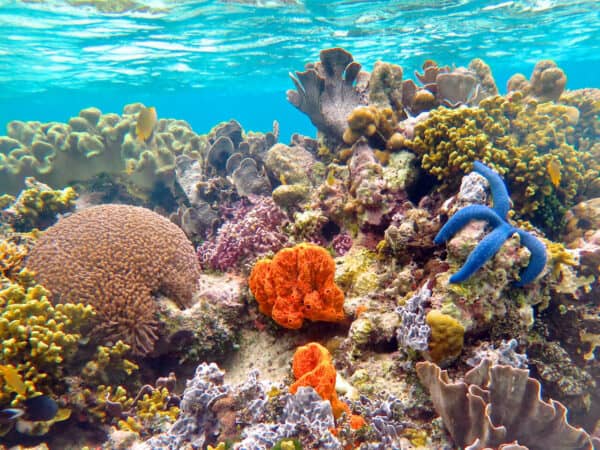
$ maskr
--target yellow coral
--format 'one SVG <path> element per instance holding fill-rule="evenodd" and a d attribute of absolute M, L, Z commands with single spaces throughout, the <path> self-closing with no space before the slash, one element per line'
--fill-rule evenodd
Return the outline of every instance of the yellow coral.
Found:
<path fill-rule="evenodd" d="M 13 398 L 13 392 L 4 383 L 0 389 L 0 404 L 11 402 L 14 406 L 26 398 L 37 393 L 47 393 L 53 384 L 60 378 L 63 371 L 63 361 L 65 356 L 76 349 L 81 325 L 93 315 L 93 308 L 79 304 L 62 304 L 54 306 L 48 299 L 49 293 L 41 285 L 31 285 L 31 273 L 24 268 L 17 276 L 17 281 L 6 280 L 4 289 L 0 290 L 0 337 L 3 343 L 0 355 L 0 364 L 11 364 L 23 378 L 26 388 L 25 396 L 18 395 Z"/>
<path fill-rule="evenodd" d="M 429 118 L 415 127 L 415 138 L 407 145 L 421 156 L 421 166 L 443 182 L 443 188 L 453 190 L 457 189 L 461 175 L 471 171 L 473 161 L 478 160 L 488 164 L 505 177 L 517 212 L 523 217 L 550 232 L 558 232 L 564 212 L 584 195 L 593 195 L 590 186 L 594 186 L 600 176 L 600 163 L 591 151 L 598 135 L 576 128 L 579 121 L 579 110 L 571 105 L 544 103 L 524 99 L 522 93 L 518 92 L 508 98 L 497 96 L 485 99 L 477 107 L 452 110 L 441 108 L 431 111 Z M 555 173 L 549 173 L 548 164 L 560 168 L 560 183 Z"/>
<path fill-rule="evenodd" d="M 431 310 L 426 317 L 426 321 L 431 329 L 431 333 L 429 341 L 429 355 L 433 361 L 439 364 L 447 363 L 457 358 L 461 353 L 463 346 L 465 329 L 457 320 L 450 316 L 442 313 L 438 310 Z"/>
<path fill-rule="evenodd" d="M 53 190 L 40 183 L 36 182 L 33 178 L 27 178 L 25 182 L 28 188 L 22 191 L 18 198 L 11 207 L 13 217 L 11 221 L 16 231 L 29 231 L 35 228 L 44 228 L 52 224 L 55 220 L 57 214 L 73 211 L 77 195 L 74 189 L 70 187 L 60 190 Z"/>
<path fill-rule="evenodd" d="M 151 394 L 146 394 L 136 403 L 136 416 L 145 423 L 157 420 L 157 418 L 163 418 L 172 422 L 176 420 L 179 414 L 179 408 L 175 406 L 167 407 L 169 396 L 169 392 L 167 388 L 164 387 L 160 389 L 154 389 Z"/>

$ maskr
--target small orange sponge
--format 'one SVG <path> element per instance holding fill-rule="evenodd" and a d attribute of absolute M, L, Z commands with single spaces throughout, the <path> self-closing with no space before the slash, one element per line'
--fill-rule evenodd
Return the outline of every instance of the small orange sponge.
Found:
<path fill-rule="evenodd" d="M 329 351 L 321 345 L 313 342 L 306 345 L 298 347 L 294 355 L 292 368 L 294 376 L 296 380 L 290 387 L 290 393 L 295 394 L 298 388 L 304 386 L 312 386 L 322 399 L 330 401 L 335 419 L 340 417 L 343 412 L 350 413 L 348 405 L 338 399 L 335 389 L 336 373 Z"/>
<path fill-rule="evenodd" d="M 272 317 L 274 321 L 286 328 L 297 329 L 301 327 L 305 319 L 316 321 L 338 322 L 344 319 L 343 305 L 344 301 L 344 294 L 334 281 L 335 264 L 333 259 L 326 249 L 314 244 L 300 244 L 293 247 L 280 250 L 272 260 L 264 259 L 256 263 L 249 278 L 249 287 L 256 298 L 261 312 Z"/>

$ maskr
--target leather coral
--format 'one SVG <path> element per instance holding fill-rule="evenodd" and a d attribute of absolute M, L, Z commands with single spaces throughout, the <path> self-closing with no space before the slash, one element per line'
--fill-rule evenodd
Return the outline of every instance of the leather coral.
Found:
<path fill-rule="evenodd" d="M 286 328 L 297 329 L 303 325 L 305 319 L 316 321 L 338 322 L 344 319 L 343 306 L 344 294 L 334 281 L 335 264 L 333 259 L 326 249 L 314 244 L 300 244 L 293 247 L 280 250 L 272 260 L 264 259 L 256 262 L 249 279 L 249 287 L 257 300 L 261 312 L 272 317 L 274 321 Z"/>

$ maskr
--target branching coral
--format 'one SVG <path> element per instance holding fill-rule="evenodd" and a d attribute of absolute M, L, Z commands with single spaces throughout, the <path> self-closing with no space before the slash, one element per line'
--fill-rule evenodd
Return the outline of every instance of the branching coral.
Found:
<path fill-rule="evenodd" d="M 334 283 L 335 263 L 326 249 L 313 244 L 300 244 L 294 247 L 280 250 L 272 260 L 261 260 L 256 263 L 248 280 L 250 289 L 256 298 L 261 312 L 273 318 L 275 322 L 287 328 L 296 329 L 303 325 L 304 320 L 338 322 L 344 319 L 343 305 L 344 295 L 340 288 Z"/>
<path fill-rule="evenodd" d="M 152 294 L 160 292 L 172 297 L 181 307 L 190 305 L 199 271 L 193 248 L 181 230 L 166 219 L 147 209 L 123 205 L 103 205 L 84 210 L 63 219 L 44 233 L 32 250 L 27 261 L 27 267 L 35 271 L 39 280 L 52 291 L 54 303 L 79 302 L 94 306 L 100 319 L 96 331 L 105 340 L 115 341 L 122 339 L 137 353 L 143 354 L 152 351 L 158 332 Z"/>
<path fill-rule="evenodd" d="M 288 243 L 288 237 L 281 231 L 287 220 L 287 216 L 274 202 L 270 197 L 252 197 L 252 204 L 241 204 L 233 212 L 231 219 L 221 227 L 216 235 L 207 240 L 198 247 L 197 254 L 202 267 L 217 270 L 226 271 L 235 269 L 267 253 L 278 251 Z"/>
<path fill-rule="evenodd" d="M 6 216 L 6 221 L 18 232 L 30 231 L 35 228 L 44 229 L 53 224 L 57 219 L 57 215 L 71 212 L 74 208 L 77 195 L 74 189 L 70 187 L 65 188 L 61 190 L 54 190 L 30 177 L 25 179 L 25 189 L 21 191 L 17 199 L 4 210 L 2 214 Z"/>
<path fill-rule="evenodd" d="M 26 390 L 24 395 L 13 396 L 13 392 L 8 383 L 3 382 L 0 391 L 0 405 L 13 401 L 13 405 L 36 393 L 49 393 L 62 374 L 64 359 L 77 348 L 77 343 L 80 338 L 80 329 L 93 314 L 91 306 L 68 303 L 52 305 L 49 292 L 32 281 L 32 274 L 25 269 L 15 275 L 14 280 L 3 279 L 3 287 L 0 291 L 0 337 L 2 341 L 2 350 L 0 354 L 0 364 L 13 366 L 24 381 Z"/>
<path fill-rule="evenodd" d="M 597 140 L 597 135 L 577 136 L 574 131 L 579 119 L 579 110 L 570 106 L 548 103 L 538 104 L 534 101 L 525 101 L 520 93 L 516 93 L 511 98 L 495 97 L 483 100 L 477 108 L 464 108 L 453 110 L 441 108 L 431 111 L 428 119 L 415 127 L 415 138 L 408 144 L 421 158 L 421 166 L 442 181 L 450 190 L 456 187 L 460 173 L 468 172 L 473 161 L 478 160 L 495 167 L 500 173 L 504 174 L 515 205 L 515 210 L 524 218 L 552 233 L 558 232 L 564 212 L 576 202 L 591 194 L 589 186 L 597 182 L 600 172 L 600 164 L 589 149 L 589 140 Z"/>

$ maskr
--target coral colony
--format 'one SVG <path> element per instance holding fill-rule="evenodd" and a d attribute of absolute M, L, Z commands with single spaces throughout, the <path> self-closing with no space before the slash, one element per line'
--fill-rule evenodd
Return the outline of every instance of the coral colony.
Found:
<path fill-rule="evenodd" d="M 480 58 L 458 69 L 428 61 L 412 80 L 394 63 L 377 62 L 369 74 L 344 48 L 330 48 L 294 76 L 287 100 L 308 116 L 319 132 L 316 139 L 295 134 L 289 143 L 280 142 L 278 123 L 267 133 L 246 132 L 236 120 L 218 124 L 207 134 L 199 135 L 184 121 L 160 117 L 160 110 L 137 103 L 125 106 L 121 115 L 87 107 L 66 123 L 10 122 L 0 141 L 0 370 L 0 433 L 3 445 L 46 444 L 51 448 L 160 449 L 281 449 L 524 448 L 544 450 L 592 449 L 599 445 L 600 299 L 600 89 L 566 91 L 564 72 L 551 61 L 538 62 L 529 80 L 519 73 L 510 79 L 507 95 L 499 95 L 491 70 Z"/>

